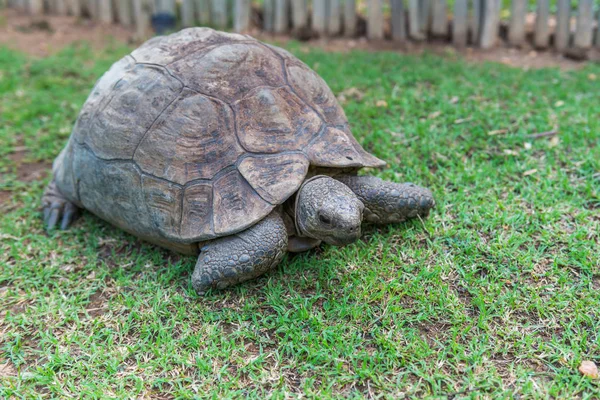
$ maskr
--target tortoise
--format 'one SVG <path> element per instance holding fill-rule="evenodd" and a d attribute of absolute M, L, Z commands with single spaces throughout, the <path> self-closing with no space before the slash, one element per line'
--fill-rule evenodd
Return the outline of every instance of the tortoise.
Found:
<path fill-rule="evenodd" d="M 42 199 L 45 227 L 67 229 L 83 209 L 146 241 L 177 252 L 199 256 L 191 281 L 199 295 L 211 288 L 223 288 L 258 276 L 278 265 L 286 252 L 308 251 L 323 242 L 333 245 L 346 245 L 360 238 L 362 221 L 377 224 L 397 223 L 418 216 L 426 216 L 435 203 L 430 191 L 410 183 L 399 184 L 356 174 L 362 167 L 381 168 L 387 164 L 364 150 L 350 132 L 348 120 L 329 87 L 314 71 L 285 50 L 261 42 L 249 36 L 216 31 L 208 28 L 189 28 L 167 36 L 153 38 L 113 65 L 97 82 L 78 117 L 68 143 L 53 163 L 53 178 Z"/>

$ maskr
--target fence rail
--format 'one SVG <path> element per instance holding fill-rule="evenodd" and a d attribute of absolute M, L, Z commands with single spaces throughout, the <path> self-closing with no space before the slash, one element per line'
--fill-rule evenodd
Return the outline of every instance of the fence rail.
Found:
<path fill-rule="evenodd" d="M 170 14 L 176 17 L 177 27 L 206 26 L 243 32 L 255 29 L 276 34 L 293 34 L 303 38 L 319 36 L 324 37 L 354 37 L 363 35 L 372 40 L 390 40 L 398 42 L 431 40 L 446 41 L 458 47 L 469 45 L 489 49 L 502 41 L 513 47 L 532 46 L 538 49 L 553 49 L 561 53 L 583 56 L 593 47 L 600 48 L 600 17 L 596 13 L 594 0 L 580 0 L 576 2 L 569 0 L 537 0 L 533 6 L 529 0 L 511 0 L 509 9 L 502 9 L 502 0 L 264 0 L 257 1 L 247 0 L 0 0 L 0 6 L 6 5 L 34 15 L 53 14 L 90 18 L 103 23 L 115 23 L 135 27 L 138 37 L 143 38 L 151 34 L 151 16 L 160 13 Z"/>

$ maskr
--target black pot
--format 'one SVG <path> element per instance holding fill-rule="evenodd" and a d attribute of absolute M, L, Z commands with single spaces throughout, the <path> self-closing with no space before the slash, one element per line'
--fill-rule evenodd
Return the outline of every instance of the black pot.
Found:
<path fill-rule="evenodd" d="M 152 15 L 151 19 L 151 23 L 153 28 L 156 33 L 161 35 L 167 32 L 175 30 L 176 26 L 176 20 L 175 15 L 168 13 L 157 13 Z"/>

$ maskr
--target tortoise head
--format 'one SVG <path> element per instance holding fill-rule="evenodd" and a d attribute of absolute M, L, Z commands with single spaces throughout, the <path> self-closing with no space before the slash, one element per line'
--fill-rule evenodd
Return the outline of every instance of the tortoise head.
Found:
<path fill-rule="evenodd" d="M 354 242 L 360 237 L 361 232 L 362 214 L 364 205 L 350 189 L 342 183 L 327 176 L 317 176 L 305 182 L 298 192 L 296 203 L 296 227 L 300 235 L 320 240 L 332 245 L 341 246 Z"/>

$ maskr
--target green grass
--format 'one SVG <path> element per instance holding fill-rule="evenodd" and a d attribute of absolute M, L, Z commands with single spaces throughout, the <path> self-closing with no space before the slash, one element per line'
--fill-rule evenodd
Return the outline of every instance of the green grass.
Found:
<path fill-rule="evenodd" d="M 114 47 L 96 53 L 85 47 L 72 47 L 43 60 L 0 48 L 0 200 L 0 323 L 0 364 L 9 364 L 0 375 L 0 398 L 65 397 L 165 398 L 198 396 L 217 397 L 285 398 L 304 393 L 310 398 L 434 396 L 453 395 L 457 398 L 548 398 L 600 398 L 600 381 L 584 377 L 576 370 L 583 359 L 600 363 L 600 233 L 599 66 L 589 65 L 576 73 L 549 69 L 525 71 L 496 64 L 469 64 L 452 56 L 406 56 L 390 53 L 328 54 L 291 45 L 291 50 L 319 72 L 337 94 L 346 92 L 345 108 L 359 142 L 390 165 L 376 174 L 385 179 L 414 182 L 432 188 L 439 205 L 429 219 L 365 231 L 362 241 L 344 248 L 327 247 L 289 258 L 273 273 L 229 290 L 197 298 L 189 282 L 195 259 L 177 256 L 143 243 L 87 214 L 69 231 L 45 235 L 39 215 L 40 195 L 49 178 L 32 179 L 22 172 L 35 165 L 47 166 L 65 143 L 77 113 L 97 77 L 129 49 Z M 530 134 L 559 129 L 558 139 L 529 139 Z M 376 107 L 379 100 L 387 101 L 387 107 Z M 355 87 L 364 97 L 351 95 Z"/>

